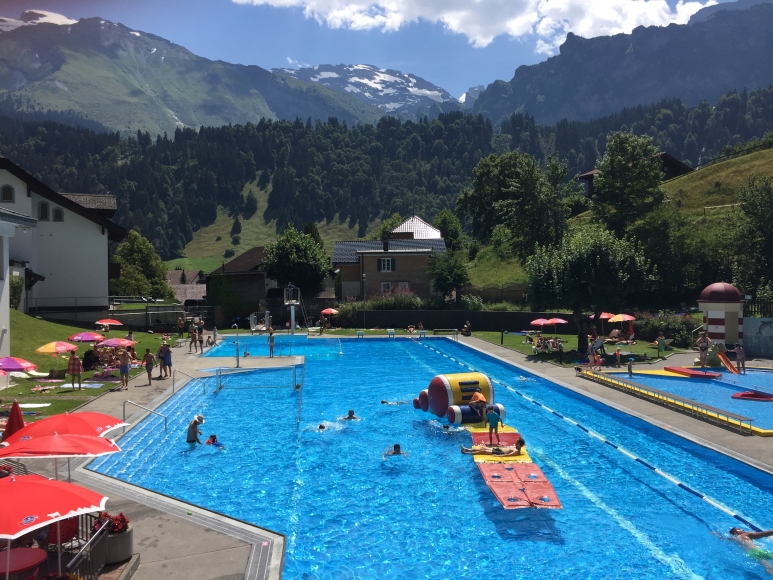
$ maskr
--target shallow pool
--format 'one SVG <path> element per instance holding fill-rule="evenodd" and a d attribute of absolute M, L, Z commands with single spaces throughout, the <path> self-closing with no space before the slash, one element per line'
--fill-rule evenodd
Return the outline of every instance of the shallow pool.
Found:
<path fill-rule="evenodd" d="M 771 494 L 773 477 L 578 395 L 448 339 L 347 339 L 313 339 L 307 347 L 336 353 L 308 359 L 303 391 L 293 392 L 291 369 L 225 375 L 222 390 L 215 392 L 217 377 L 185 388 L 158 409 L 169 416 L 169 434 L 165 434 L 158 418 L 148 418 L 121 439 L 122 453 L 93 462 L 91 469 L 287 534 L 284 577 L 292 579 L 469 578 L 768 578 L 763 568 L 732 542 L 717 536 L 738 523 L 722 511 L 678 487 L 567 422 L 516 394 L 516 390 L 574 419 L 764 527 L 773 527 Z M 441 422 L 409 405 L 382 405 L 381 400 L 410 402 L 435 374 L 467 371 L 470 366 L 498 380 L 496 399 L 508 408 L 507 422 L 522 431 L 531 454 L 554 485 L 564 510 L 504 510 L 483 482 L 470 457 L 458 452 L 471 438 L 464 430 L 443 431 Z M 215 432 L 228 449 L 222 453 L 205 446 L 189 452 L 184 429 L 197 412 L 205 413 L 204 437 Z M 398 441 L 411 455 L 382 459 L 383 450 Z M 362 420 L 352 422 L 337 420 L 352 408 Z"/>
<path fill-rule="evenodd" d="M 690 399 L 737 414 L 754 419 L 754 426 L 766 429 L 773 429 L 773 401 L 765 402 L 731 398 L 733 394 L 751 389 L 760 389 L 773 393 L 773 372 L 747 370 L 746 374 L 737 375 L 711 368 L 711 372 L 721 372 L 721 377 L 717 379 L 676 378 L 641 374 L 634 374 L 632 381 Z"/>

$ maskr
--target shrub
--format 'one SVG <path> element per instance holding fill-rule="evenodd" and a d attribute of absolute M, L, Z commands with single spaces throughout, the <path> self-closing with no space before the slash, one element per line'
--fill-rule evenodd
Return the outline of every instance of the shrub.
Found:
<path fill-rule="evenodd" d="M 129 520 L 122 512 L 114 516 L 110 516 L 108 512 L 102 511 L 94 522 L 93 527 L 93 531 L 96 532 L 106 521 L 110 521 L 108 528 L 109 533 L 113 534 L 126 532 L 128 528 Z"/>
<path fill-rule="evenodd" d="M 674 339 L 674 346 L 685 348 L 690 348 L 692 337 L 691 333 L 701 322 L 689 316 L 682 316 L 665 313 L 663 315 L 656 317 L 649 313 L 636 313 L 636 319 L 633 324 L 637 340 L 643 340 L 649 342 L 653 342 L 661 331 L 665 337 Z"/>
<path fill-rule="evenodd" d="M 474 261 L 480 251 L 481 247 L 480 243 L 476 240 L 471 240 L 467 248 L 468 258 L 469 261 Z"/>
<path fill-rule="evenodd" d="M 21 301 L 24 284 L 24 279 L 20 276 L 10 276 L 10 285 L 9 294 L 10 308 L 16 310 L 19 308 Z"/>
<path fill-rule="evenodd" d="M 461 295 L 461 308 L 465 310 L 483 310 L 483 303 L 482 299 L 478 296 L 474 295 Z"/>
<path fill-rule="evenodd" d="M 506 259 L 512 255 L 512 235 L 510 231 L 506 226 L 499 224 L 494 227 L 491 236 L 491 245 L 496 255 L 501 259 Z"/>
<path fill-rule="evenodd" d="M 215 242 L 216 241 L 221 241 L 222 237 L 220 236 L 216 236 Z"/>
<path fill-rule="evenodd" d="M 227 249 L 226 249 L 223 255 L 224 258 L 229 258 L 234 256 L 235 254 L 235 252 L 233 248 L 229 248 Z"/>
<path fill-rule="evenodd" d="M 231 239 L 232 245 L 239 245 L 240 243 L 240 235 L 233 235 Z"/>

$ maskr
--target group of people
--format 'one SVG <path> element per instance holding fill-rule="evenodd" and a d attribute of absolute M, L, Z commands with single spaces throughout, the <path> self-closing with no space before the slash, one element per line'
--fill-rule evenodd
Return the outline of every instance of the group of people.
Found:
<path fill-rule="evenodd" d="M 409 325 L 406 330 L 410 334 L 412 334 L 418 331 L 423 331 L 425 330 L 423 325 L 421 321 L 415 326 L 413 325 Z"/>
<path fill-rule="evenodd" d="M 221 451 L 225 450 L 224 444 L 219 441 L 216 434 L 210 434 L 203 444 L 198 436 L 203 434 L 199 427 L 205 423 L 205 419 L 203 414 L 196 414 L 188 426 L 186 441 L 189 445 L 190 450 L 195 449 L 196 445 L 202 445 L 202 444 L 216 448 Z"/>
<path fill-rule="evenodd" d="M 189 352 L 197 353 L 199 352 L 203 354 L 204 342 L 205 344 L 203 320 L 199 319 L 200 320 L 191 323 L 189 330 L 190 339 L 189 340 Z M 212 336 L 207 338 L 207 346 L 211 346 L 215 344 L 216 338 L 212 338 L 217 336 L 217 330 L 215 329 Z"/>
<path fill-rule="evenodd" d="M 540 352 L 546 352 L 550 353 L 554 351 L 559 351 L 563 349 L 561 338 L 555 337 L 543 337 L 541 333 L 538 332 L 536 336 L 532 337 L 528 332 L 526 336 L 526 342 L 532 343 L 532 350 L 534 354 L 538 354 Z"/>

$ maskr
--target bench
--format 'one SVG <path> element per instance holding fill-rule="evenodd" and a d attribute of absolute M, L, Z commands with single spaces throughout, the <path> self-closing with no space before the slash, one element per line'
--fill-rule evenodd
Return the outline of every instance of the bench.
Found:
<path fill-rule="evenodd" d="M 426 331 L 424 330 L 419 330 L 418 333 L 419 333 L 419 337 L 422 338 L 426 337 Z"/>
<path fill-rule="evenodd" d="M 741 434 L 747 423 L 749 434 L 753 434 L 752 425 L 753 419 L 721 409 L 690 399 L 678 396 L 668 392 L 639 384 L 629 380 L 624 380 L 599 374 L 595 372 L 583 369 L 579 374 L 584 377 L 606 385 L 615 387 L 635 395 L 681 410 L 689 412 L 693 417 L 702 417 L 710 421 L 713 415 L 717 422 L 721 422 L 732 426 L 731 419 L 738 423 L 738 430 Z"/>
<path fill-rule="evenodd" d="M 394 338 L 395 336 L 395 330 L 393 329 L 387 329 L 388 337 L 390 338 Z"/>
<path fill-rule="evenodd" d="M 364 331 L 362 330 L 358 330 L 357 333 L 357 338 L 364 338 Z"/>

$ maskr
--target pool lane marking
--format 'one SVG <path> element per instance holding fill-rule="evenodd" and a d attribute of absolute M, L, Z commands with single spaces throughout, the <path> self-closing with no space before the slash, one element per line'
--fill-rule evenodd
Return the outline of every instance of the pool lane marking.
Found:
<path fill-rule="evenodd" d="M 756 532 L 764 531 L 748 519 L 714 499 L 700 492 L 681 482 L 671 475 L 661 470 L 648 462 L 643 460 L 619 445 L 610 442 L 606 437 L 587 428 L 576 421 L 559 413 L 501 381 L 491 378 L 492 382 L 499 384 L 514 393 L 555 415 L 567 422 L 574 425 L 592 437 L 597 439 L 610 446 L 629 458 L 647 468 L 685 491 L 699 498 L 735 519 L 743 523 Z M 480 372 L 465 363 L 456 361 L 462 366 L 474 372 Z M 423 343 L 418 343 L 427 348 L 441 354 L 438 350 Z"/>
<path fill-rule="evenodd" d="M 579 481 L 573 477 L 552 459 L 541 454 L 539 459 L 552 467 L 563 479 L 576 487 L 582 495 L 598 508 L 612 518 L 619 526 L 625 530 L 648 551 L 652 556 L 671 569 L 676 575 L 693 579 L 702 578 L 691 570 L 687 563 L 677 555 L 668 555 L 652 541 L 646 533 L 639 529 L 628 519 L 607 504 L 592 491 Z"/>

